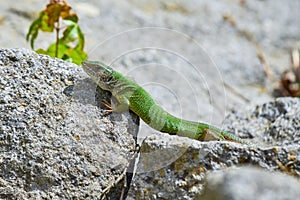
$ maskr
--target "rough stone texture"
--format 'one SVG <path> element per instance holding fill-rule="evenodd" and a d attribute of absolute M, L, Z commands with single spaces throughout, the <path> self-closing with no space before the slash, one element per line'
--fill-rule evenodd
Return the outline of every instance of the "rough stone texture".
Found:
<path fill-rule="evenodd" d="M 100 198 L 104 190 L 118 179 L 127 167 L 128 161 L 133 155 L 134 141 L 137 131 L 136 120 L 132 121 L 132 115 L 113 115 L 106 117 L 99 110 L 99 100 L 107 97 L 103 91 L 96 92 L 95 85 L 86 78 L 79 67 L 59 60 L 36 54 L 24 49 L 1 49 L 0 56 L 1 77 L 0 82 L 1 124 L 0 139 L 1 167 L 0 188 L 1 198 L 17 198 L 26 199 L 43 197 L 47 199 L 56 198 Z M 228 167 L 250 165 L 264 168 L 270 171 L 279 170 L 298 177 L 300 173 L 299 116 L 300 100 L 296 98 L 280 98 L 265 104 L 260 105 L 249 111 L 242 111 L 229 115 L 225 122 L 230 130 L 236 129 L 237 134 L 253 142 L 253 145 L 243 145 L 230 142 L 201 142 L 185 138 L 160 133 L 146 138 L 142 144 L 139 162 L 136 169 L 135 177 L 130 189 L 128 199 L 193 199 L 202 193 L 206 181 L 205 176 L 208 171 L 225 169 Z M 122 190 L 117 186 L 113 193 L 107 195 L 114 200 Z"/>
<path fill-rule="evenodd" d="M 179 137 L 161 134 L 148 137 L 145 139 L 141 149 L 141 153 L 136 175 L 133 181 L 130 193 L 130 199 L 193 199 L 196 195 L 200 195 L 207 180 L 205 180 L 205 173 L 214 170 L 220 170 L 235 166 L 254 166 L 272 171 L 281 171 L 293 176 L 300 177 L 300 146 L 299 141 L 300 137 L 299 118 L 300 99 L 296 98 L 281 98 L 262 105 L 257 106 L 252 110 L 232 114 L 225 122 L 229 124 L 238 131 L 239 135 L 253 139 L 248 139 L 253 145 L 245 145 L 228 142 L 201 142 Z M 281 183 L 284 188 L 287 182 L 279 183 L 272 188 L 272 182 L 264 182 L 265 186 L 260 186 L 275 190 Z M 242 175 L 240 182 L 247 181 L 248 176 L 245 175 L 245 179 Z M 253 182 L 260 181 L 253 177 Z M 274 179 L 277 179 L 276 174 L 274 174 Z M 222 184 L 226 185 L 226 181 Z M 297 194 L 295 190 L 293 194 Z"/>
<path fill-rule="evenodd" d="M 212 172 L 208 174 L 207 179 L 207 185 L 205 188 L 203 196 L 199 196 L 194 199 L 201 200 L 217 200 L 221 199 L 240 200 L 253 200 L 255 194 L 255 199 L 271 200 L 294 199 L 298 199 L 300 195 L 300 183 L 298 179 L 279 173 L 272 173 L 255 168 L 241 168 L 237 169 L 235 168 L 230 170 L 218 171 Z"/>
<path fill-rule="evenodd" d="M 230 114 L 225 121 L 226 124 L 230 124 L 230 130 L 234 131 L 243 137 L 253 138 L 255 142 L 260 143 L 267 145 L 274 145 L 283 146 L 291 145 L 300 144 L 300 98 L 279 98 L 261 105 L 254 106 L 254 108 L 248 111 L 237 111 Z"/>
<path fill-rule="evenodd" d="M 84 75 L 81 68 L 75 65 L 45 56 L 36 54 L 25 49 L 0 49 L 0 190 L 0 198 L 15 199 L 93 199 L 100 198 L 104 190 L 118 178 L 124 172 L 135 147 L 135 143 L 132 135 L 137 133 L 137 126 L 131 121 L 128 128 L 129 114 L 118 115 L 117 117 L 103 117 L 103 113 L 99 109 L 95 100 L 95 86 Z"/>

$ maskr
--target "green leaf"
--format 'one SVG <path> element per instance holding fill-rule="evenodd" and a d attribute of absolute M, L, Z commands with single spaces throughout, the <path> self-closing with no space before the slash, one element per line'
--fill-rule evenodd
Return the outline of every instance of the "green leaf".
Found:
<path fill-rule="evenodd" d="M 78 49 L 72 49 L 72 50 L 68 52 L 68 55 L 71 59 L 72 57 L 72 62 L 79 65 L 83 62 L 82 61 L 86 60 L 87 56 L 87 54 L 85 52 Z"/>
<path fill-rule="evenodd" d="M 84 35 L 81 30 L 78 24 L 73 22 L 69 20 L 64 20 L 64 23 L 69 25 L 65 31 L 64 31 L 62 40 L 67 43 L 69 43 L 73 42 L 77 40 L 77 45 L 75 46 L 79 46 L 79 49 L 82 50 L 83 50 L 84 44 Z M 69 45 L 71 45 L 70 43 Z"/>
<path fill-rule="evenodd" d="M 75 14 L 70 14 L 70 15 L 64 18 L 63 19 L 67 21 L 67 20 L 70 21 L 75 22 L 73 23 L 78 23 L 78 16 Z"/>
<path fill-rule="evenodd" d="M 84 36 L 84 35 L 81 30 L 79 26 L 77 26 L 78 38 L 79 38 L 78 43 L 78 48 L 83 51 L 85 41 Z"/>
<path fill-rule="evenodd" d="M 41 54 L 43 54 L 48 55 L 47 51 L 44 51 L 46 50 L 39 48 L 41 49 L 37 49 L 36 52 L 36 53 Z"/>
<path fill-rule="evenodd" d="M 65 24 L 69 24 L 65 31 L 64 30 L 62 40 L 66 43 L 74 42 L 78 37 L 77 28 L 78 25 L 75 23 L 71 21 L 67 21 L 69 20 L 63 22 L 68 22 Z"/>
<path fill-rule="evenodd" d="M 40 13 L 39 17 L 34 21 L 33 22 L 30 26 L 30 27 L 26 36 L 26 39 L 27 41 L 30 40 L 30 44 L 32 49 L 34 49 L 34 42 L 36 38 L 38 35 L 39 28 L 40 28 L 43 15 L 43 13 Z"/>
<path fill-rule="evenodd" d="M 51 57 L 63 58 L 64 54 L 66 54 L 66 53 L 69 49 L 70 47 L 66 44 L 60 41 L 58 43 L 58 53 L 56 57 L 56 43 L 51 44 L 47 50 L 48 54 L 49 53 L 48 55 L 53 56 Z"/>
<path fill-rule="evenodd" d="M 54 25 L 53 23 L 53 25 L 49 23 L 49 18 L 50 18 L 46 12 L 45 12 L 43 16 L 42 17 L 40 27 L 41 30 L 45 32 L 53 32 L 55 28 Z"/>

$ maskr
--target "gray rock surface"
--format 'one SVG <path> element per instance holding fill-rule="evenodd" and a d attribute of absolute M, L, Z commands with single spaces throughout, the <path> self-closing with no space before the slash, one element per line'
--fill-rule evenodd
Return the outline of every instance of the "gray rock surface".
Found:
<path fill-rule="evenodd" d="M 276 145 L 280 146 L 284 145 L 286 146 L 291 145 L 300 144 L 300 98 L 279 98 L 274 100 L 255 107 L 246 111 L 239 111 L 231 113 L 227 118 L 224 123 L 230 124 L 230 130 L 236 133 L 242 137 L 254 138 L 252 139 L 258 143 L 263 143 L 267 145 Z"/>
<path fill-rule="evenodd" d="M 280 98 L 270 102 L 256 106 L 254 109 L 233 114 L 224 122 L 237 130 L 238 135 L 249 138 L 252 145 L 245 145 L 228 142 L 201 142 L 179 137 L 161 134 L 148 137 L 145 139 L 141 149 L 141 153 L 136 175 L 129 194 L 131 199 L 193 199 L 198 195 L 202 194 L 204 185 L 211 179 L 205 180 L 206 172 L 217 170 L 222 170 L 234 166 L 253 166 L 270 171 L 281 171 L 287 174 L 299 177 L 300 173 L 300 146 L 299 141 L 300 137 L 299 118 L 300 98 Z M 271 181 L 262 183 L 260 187 L 271 188 L 277 193 L 276 189 L 280 184 L 284 189 L 288 185 L 287 181 L 278 183 L 272 187 L 273 183 Z M 240 182 L 247 182 L 250 175 L 240 176 Z M 281 179 L 276 174 L 267 176 L 274 176 L 274 180 Z M 291 195 L 295 195 L 299 191 L 293 191 L 298 187 L 294 187 Z M 249 192 L 246 197 L 251 196 L 253 197 L 257 194 Z M 220 194 L 230 192 L 230 187 L 228 191 L 221 190 Z M 260 181 L 256 177 L 252 177 L 254 182 Z M 249 185 L 248 190 L 256 190 Z M 226 180 L 220 184 L 227 185 Z M 236 198 L 239 199 L 238 192 Z"/>
<path fill-rule="evenodd" d="M 1 151 L 0 194 L 2 198 L 17 198 L 26 199 L 43 197 L 47 199 L 56 198 L 80 198 L 95 199 L 103 197 L 103 193 L 109 192 L 108 188 L 113 190 L 106 195 L 111 199 L 116 199 L 122 191 L 123 177 L 133 155 L 138 123 L 131 114 L 115 114 L 105 117 L 105 113 L 101 112 L 99 101 L 106 97 L 105 92 L 96 90 L 95 85 L 87 78 L 80 68 L 75 65 L 34 53 L 25 49 L 1 49 L 0 56 L 1 77 L 0 82 L 1 121 L 0 142 Z M 234 166 L 254 166 L 266 169 L 270 171 L 282 171 L 290 175 L 299 176 L 300 172 L 299 117 L 300 99 L 296 98 L 280 98 L 273 101 L 257 106 L 252 110 L 231 114 L 225 121 L 227 129 L 236 130 L 237 134 L 251 141 L 253 145 L 245 145 L 229 142 L 201 142 L 185 138 L 159 133 L 148 137 L 143 141 L 136 169 L 128 172 L 134 172 L 135 176 L 130 188 L 127 199 L 192 199 L 203 193 L 203 189 L 206 183 L 206 172 L 225 169 Z"/>
<path fill-rule="evenodd" d="M 103 194 L 105 189 L 117 181 L 127 167 L 129 160 L 132 156 L 135 145 L 133 137 L 137 132 L 137 126 L 131 121 L 128 128 L 129 114 L 118 115 L 114 118 L 103 116 L 98 107 L 99 102 L 95 100 L 96 87 L 84 75 L 81 68 L 76 65 L 42 55 L 38 55 L 25 49 L 0 49 L 0 190 L 0 199 L 93 199 L 100 198 Z"/>
<path fill-rule="evenodd" d="M 273 200 L 294 199 L 298 199 L 300 195 L 300 183 L 298 179 L 289 176 L 285 174 L 279 173 L 272 173 L 255 168 L 237 168 L 221 171 L 215 171 L 208 174 L 207 179 L 207 184 L 204 190 L 204 196 L 199 196 L 194 199 L 201 200 L 217 200 L 221 199 L 242 200 L 253 200 L 254 198 L 258 200 Z"/>

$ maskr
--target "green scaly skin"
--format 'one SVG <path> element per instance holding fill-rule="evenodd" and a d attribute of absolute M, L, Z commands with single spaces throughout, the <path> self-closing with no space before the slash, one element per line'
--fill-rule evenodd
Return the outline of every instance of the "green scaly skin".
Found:
<path fill-rule="evenodd" d="M 84 70 L 92 79 L 97 85 L 103 89 L 111 92 L 116 101 L 117 102 L 112 102 L 112 108 L 114 112 L 122 112 L 130 109 L 142 119 L 146 123 L 151 127 L 159 131 L 171 134 L 172 135 L 178 135 L 191 138 L 198 140 L 225 140 L 248 144 L 246 141 L 228 132 L 219 129 L 213 126 L 203 123 L 189 121 L 175 117 L 164 110 L 153 100 L 149 93 L 144 90 L 143 88 L 133 81 L 124 76 L 110 67 L 100 62 L 94 61 L 84 61 L 82 64 Z"/>

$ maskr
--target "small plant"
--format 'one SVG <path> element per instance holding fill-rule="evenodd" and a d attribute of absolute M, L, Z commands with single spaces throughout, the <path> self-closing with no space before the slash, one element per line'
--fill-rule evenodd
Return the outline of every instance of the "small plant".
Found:
<path fill-rule="evenodd" d="M 30 45 L 34 51 L 34 44 L 40 30 L 46 32 L 56 32 L 56 42 L 50 45 L 47 50 L 41 49 L 35 50 L 38 53 L 45 54 L 54 57 L 60 58 L 64 60 L 70 61 L 77 64 L 81 64 L 81 62 L 87 58 L 87 54 L 84 51 L 84 36 L 78 24 L 78 16 L 74 13 L 70 13 L 71 7 L 63 0 L 50 0 L 50 2 L 45 9 L 40 12 L 38 17 L 31 25 L 27 34 L 26 39 L 28 42 L 30 39 Z M 62 30 L 64 30 L 62 34 L 61 33 Z"/>
<path fill-rule="evenodd" d="M 274 92 L 275 96 L 283 96 L 300 97 L 300 49 L 296 49 L 292 51 L 291 56 L 291 62 L 292 66 L 290 70 L 286 70 L 281 76 L 281 79 L 277 86 L 277 87 Z"/>

